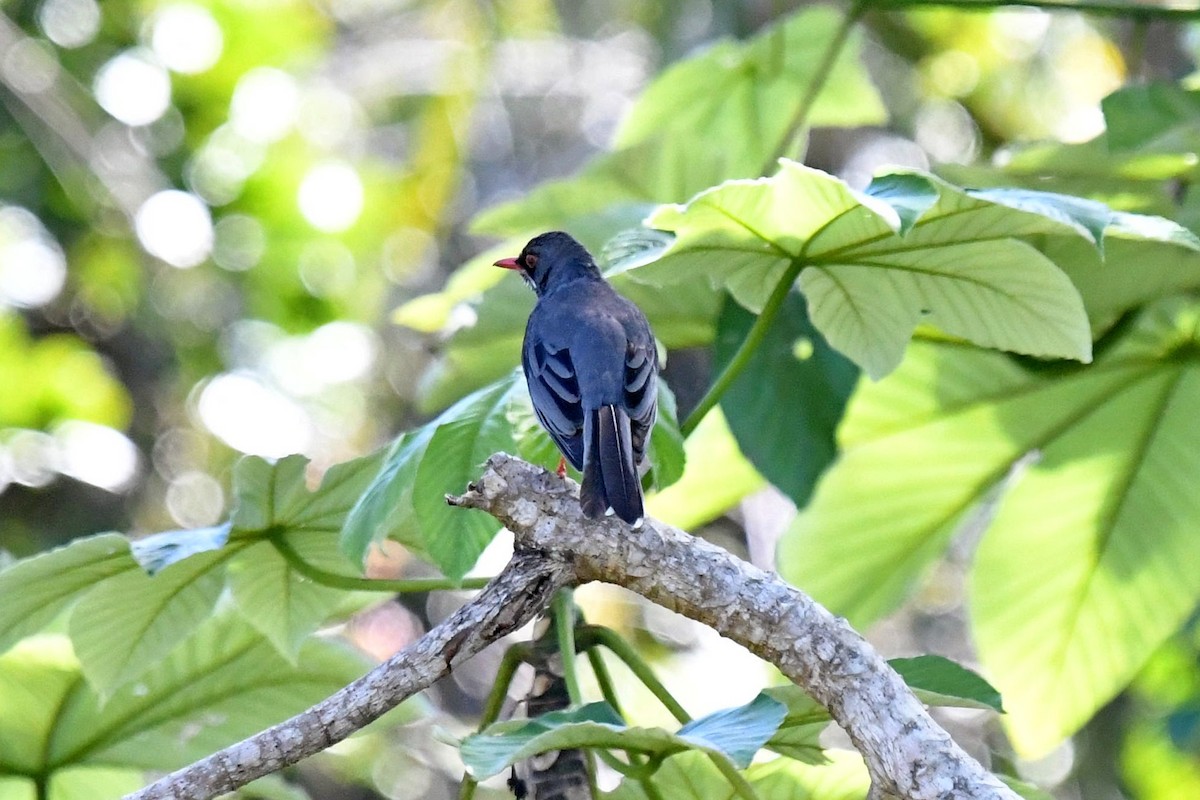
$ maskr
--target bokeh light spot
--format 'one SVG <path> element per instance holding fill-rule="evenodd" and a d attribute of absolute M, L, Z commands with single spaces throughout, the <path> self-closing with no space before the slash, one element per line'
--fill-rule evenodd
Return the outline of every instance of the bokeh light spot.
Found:
<path fill-rule="evenodd" d="M 317 229 L 332 233 L 346 230 L 358 219 L 363 207 L 363 187 L 357 172 L 346 162 L 330 161 L 315 165 L 306 175 L 300 186 L 298 199 L 301 213 Z"/>
<path fill-rule="evenodd" d="M 0 207 L 0 303 L 20 307 L 36 307 L 44 305 L 57 297 L 63 288 L 67 275 L 66 259 L 61 248 L 52 238 L 35 215 L 22 207 Z"/>
<path fill-rule="evenodd" d="M 157 193 L 146 200 L 136 214 L 135 226 L 138 237 L 147 251 L 170 265 L 181 268 L 193 267 L 203 262 L 212 251 L 214 236 L 210 214 L 207 206 L 195 195 L 177 190 L 165 190 Z"/>
<path fill-rule="evenodd" d="M 213 258 L 216 263 L 223 268 L 232 271 L 244 271 L 253 268 L 263 256 L 266 248 L 266 235 L 262 224 L 254 217 L 243 214 L 230 214 L 220 219 L 213 228 L 215 236 Z"/>
<path fill-rule="evenodd" d="M 264 143 L 276 142 L 288 133 L 296 119 L 299 103 L 299 91 L 293 78 L 283 71 L 268 67 L 259 67 L 246 72 L 238 82 L 231 101 L 230 120 L 233 127 L 241 135 L 253 141 Z"/>
<path fill-rule="evenodd" d="M 136 126 L 146 125 L 155 121 L 165 113 L 170 104 L 171 94 L 170 78 L 166 70 L 150 53 L 139 49 L 124 52 L 116 56 L 101 67 L 96 76 L 94 90 L 97 101 L 113 117 L 129 125 Z"/>
<path fill-rule="evenodd" d="M 202 72 L 212 67 L 220 57 L 223 46 L 223 37 L 221 29 L 209 11 L 201 6 L 186 3 L 166 6 L 157 11 L 152 24 L 151 46 L 158 58 L 167 68 L 178 73 L 193 74 Z"/>
<path fill-rule="evenodd" d="M 86 483 L 113 492 L 120 492 L 131 486 L 139 471 L 139 455 L 136 447 L 127 437 L 113 428 L 88 422 L 74 420 L 63 423 L 54 431 L 61 451 L 61 470 L 64 474 Z"/>
<path fill-rule="evenodd" d="M 167 509 L 175 521 L 185 528 L 194 528 L 212 525 L 220 519 L 224 510 L 224 493 L 222 487 L 214 478 L 203 472 L 193 471 L 184 474 L 172 481 L 168 487 L 165 498 Z"/>
<path fill-rule="evenodd" d="M 99 31 L 101 19 L 101 10 L 96 0 L 45 0 L 38 9 L 37 22 L 49 40 L 60 47 L 67 48 L 76 48 L 90 43 Z"/>
<path fill-rule="evenodd" d="M 304 410 L 294 401 L 247 374 L 227 373 L 214 377 L 199 395 L 198 410 L 201 420 L 211 432 L 231 447 L 244 453 L 276 458 L 295 453 L 308 451 L 312 438 L 312 423 Z"/>

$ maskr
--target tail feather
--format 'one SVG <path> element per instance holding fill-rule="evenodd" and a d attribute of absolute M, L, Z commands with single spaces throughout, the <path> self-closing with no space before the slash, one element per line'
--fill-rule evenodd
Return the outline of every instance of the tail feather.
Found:
<path fill-rule="evenodd" d="M 614 405 L 607 405 L 585 413 L 585 446 L 583 480 L 581 503 L 584 514 L 591 518 L 599 518 L 610 506 L 617 516 L 629 524 L 635 524 L 644 514 L 641 486 L 635 462 L 630 420 L 624 410 Z"/>

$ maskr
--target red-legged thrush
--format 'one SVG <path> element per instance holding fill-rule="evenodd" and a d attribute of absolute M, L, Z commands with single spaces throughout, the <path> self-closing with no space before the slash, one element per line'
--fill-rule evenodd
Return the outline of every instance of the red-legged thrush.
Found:
<path fill-rule="evenodd" d="M 539 298 L 527 322 L 522 351 L 522 363 L 535 413 L 566 459 L 582 473 L 581 506 L 585 515 L 596 519 L 610 510 L 632 526 L 644 516 L 639 469 L 656 416 L 658 362 L 654 336 L 643 313 L 631 302 L 614 291 L 602 277 L 590 253 L 569 234 L 557 231 L 540 234 L 529 242 L 518 257 L 495 261 L 496 266 L 517 270 Z"/>

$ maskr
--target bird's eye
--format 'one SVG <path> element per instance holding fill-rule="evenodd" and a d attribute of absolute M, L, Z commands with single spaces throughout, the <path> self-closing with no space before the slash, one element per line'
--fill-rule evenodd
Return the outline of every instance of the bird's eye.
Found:
<path fill-rule="evenodd" d="M 528 271 L 532 272 L 536 269 L 538 262 L 538 255 L 535 253 L 527 253 L 524 259 L 525 266 Z"/>

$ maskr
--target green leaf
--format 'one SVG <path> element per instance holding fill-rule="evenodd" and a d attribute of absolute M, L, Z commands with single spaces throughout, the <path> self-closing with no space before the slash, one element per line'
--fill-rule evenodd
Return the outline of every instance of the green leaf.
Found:
<path fill-rule="evenodd" d="M 719 401 L 741 450 L 768 480 L 801 507 L 807 502 L 816 481 L 836 455 L 835 431 L 860 372 L 852 363 L 826 343 L 809 321 L 803 297 L 794 291 L 789 294 L 775 320 L 741 372 Z M 737 304 L 727 301 L 721 315 L 714 355 L 714 372 L 724 370 L 758 318 Z"/>
<path fill-rule="evenodd" d="M 921 320 L 979 344 L 1035 355 L 1090 360 L 1090 333 L 1080 296 L 1063 273 L 1029 245 L 1012 237 L 1024 234 L 1070 231 L 1061 222 L 986 202 L 938 181 L 939 200 L 901 237 L 901 214 L 878 197 L 854 192 L 842 180 L 786 160 L 775 177 L 754 181 L 732 181 L 698 196 L 687 205 L 660 207 L 647 224 L 675 232 L 678 238 L 665 257 L 633 272 L 664 287 L 702 279 L 729 290 L 744 307 L 758 313 L 777 283 L 799 272 L 799 284 L 807 300 L 810 319 L 830 343 L 878 379 L 896 366 L 915 327 Z M 895 191 L 886 198 L 899 203 Z"/>
<path fill-rule="evenodd" d="M 481 732 L 467 736 L 460 744 L 460 755 L 468 769 L 477 780 L 497 774 L 511 764 L 542 752 L 591 746 L 619 747 L 624 733 L 631 730 L 646 731 L 650 729 L 628 729 L 617 713 L 605 702 L 594 702 L 574 709 L 552 712 L 528 720 L 510 720 L 492 724 Z M 627 741 L 629 747 L 636 746 L 631 736 Z M 655 743 L 661 742 L 661 737 L 654 737 Z"/>
<path fill-rule="evenodd" d="M 1054 796 L 1048 792 L 1040 789 L 1033 785 L 1019 779 L 1004 775 L 996 776 L 1007 786 L 1025 800 L 1054 800 Z"/>
<path fill-rule="evenodd" d="M 338 551 L 339 532 L 351 509 L 379 469 L 382 451 L 330 467 L 316 491 L 308 491 L 306 478 L 308 458 L 291 455 L 272 464 L 258 457 L 246 457 L 235 466 L 234 489 L 237 500 L 232 522 L 239 535 L 258 531 L 267 537 L 247 546 L 230 560 L 228 575 L 234 601 L 246 620 L 271 641 L 285 658 L 294 662 L 304 640 L 326 621 L 344 595 L 342 591 L 321 585 L 302 575 L 290 564 L 275 545 L 278 536 L 305 561 L 325 571 L 359 578 L 361 572 Z"/>
<path fill-rule="evenodd" d="M 780 542 L 780 573 L 859 626 L 889 611 L 910 594 L 929 565 L 942 553 L 957 524 L 996 516 L 980 545 L 970 577 L 971 612 L 980 660 L 1003 697 L 1014 742 L 1022 753 L 1043 753 L 1075 730 L 1119 690 L 1200 601 L 1200 573 L 1185 567 L 1198 557 L 1193 529 L 1200 516 L 1200 496 L 1186 488 L 1200 481 L 1200 430 L 1191 422 L 1200 411 L 1200 311 L 1177 301 L 1156 305 L 1093 367 L 1048 374 L 1024 369 L 1002 355 L 949 344 L 917 343 L 905 365 L 886 381 L 862 387 L 852 401 L 842 431 L 843 455 L 822 480 L 811 504 Z"/>
<path fill-rule="evenodd" d="M 280 653 L 294 663 L 305 640 L 327 619 L 342 597 L 343 591 L 319 584 L 297 573 L 271 541 L 262 541 L 246 548 L 231 560 L 229 567 L 229 583 L 235 602 L 247 621 L 268 638 Z M 288 533 L 288 543 L 298 550 L 300 542 L 306 540 L 330 541 L 336 546 L 336 535 L 318 531 L 300 531 Z"/>
<path fill-rule="evenodd" d="M 817 766 L 781 759 L 752 765 L 743 774 L 754 789 L 758 800 L 865 800 L 870 781 L 861 757 L 849 750 L 829 751 L 829 763 Z M 699 752 L 684 752 L 666 759 L 650 779 L 657 790 L 657 796 L 674 800 L 736 800 L 739 796 L 709 759 Z M 627 777 L 613 792 L 604 794 L 605 800 L 647 800 L 647 796 L 639 781 Z"/>
<path fill-rule="evenodd" d="M 830 46 L 843 22 L 843 15 L 827 7 L 814 7 L 792 16 L 743 43 L 729 40 L 718 41 L 700 54 L 670 66 L 642 94 L 617 131 L 616 143 L 619 148 L 679 131 L 702 131 L 706 138 L 749 150 L 748 161 L 750 167 L 760 167 L 774 153 L 805 99 L 805 91 L 816 80 L 824 81 L 808 115 L 808 126 L 857 126 L 881 123 L 887 114 L 859 59 L 862 37 L 855 32 L 843 46 L 830 74 L 817 76 L 819 60 L 815 55 Z"/>
<path fill-rule="evenodd" d="M 686 457 L 685 443 L 679 428 L 675 396 L 661 376 L 658 379 L 658 400 L 657 419 L 651 435 L 645 459 L 650 465 L 651 486 L 660 489 L 666 488 L 680 480 L 686 469 Z"/>
<path fill-rule="evenodd" d="M 1000 693 L 977 673 L 941 656 L 933 655 L 923 655 L 918 657 L 890 659 L 888 663 L 905 681 L 921 701 L 928 705 L 984 708 L 1004 713 Z"/>
<path fill-rule="evenodd" d="M 300 455 L 291 455 L 273 463 L 252 455 L 239 461 L 234 470 L 234 491 L 237 501 L 232 520 L 235 528 L 240 531 L 261 531 L 274 527 L 298 530 L 335 532 L 340 530 L 346 516 L 375 475 L 383 458 L 383 450 L 336 465 L 327 470 L 317 490 L 309 491 L 307 483 L 308 458 Z"/>
<path fill-rule="evenodd" d="M 1128 150 L 1138 148 L 1173 149 L 1196 148 L 1200 143 L 1200 92 L 1186 89 L 1175 83 L 1151 83 L 1142 85 L 1126 86 L 1104 98 L 1101 107 L 1105 117 L 1107 142 L 1113 150 Z"/>
<path fill-rule="evenodd" d="M 999 693 L 976 673 L 940 656 L 926 655 L 913 658 L 888 660 L 890 664 L 924 704 L 938 707 L 983 708 L 1002 711 Z M 764 693 L 786 706 L 787 712 L 783 722 L 767 744 L 768 748 L 790 758 L 813 764 L 827 763 L 824 747 L 820 746 L 819 737 L 832 720 L 828 711 L 795 684 L 767 688 Z"/>
<path fill-rule="evenodd" d="M 82 683 L 76 660 L 65 637 L 42 634 L 25 639 L 0 658 L 0 694 L 5 700 L 0 706 L 0 774 L 39 775 L 44 764 L 45 745 L 56 729 L 55 713 L 66 697 Z"/>
<path fill-rule="evenodd" d="M 225 613 L 209 619 L 185 644 L 152 665 L 136 684 L 126 685 L 104 701 L 83 678 L 64 637 L 42 636 L 30 639 L 0 659 L 0 685 L 21 694 L 4 693 L 6 697 L 22 697 L 22 704 L 0 704 L 0 737 L 14 731 L 12 747 L 4 740 L 0 765 L 20 765 L 35 774 L 87 766 L 169 771 L 198 759 L 306 708 L 360 675 L 367 666 L 363 659 L 337 644 L 309 639 L 296 666 L 290 665 L 236 615 Z"/>
<path fill-rule="evenodd" d="M 684 443 L 686 465 L 679 481 L 647 497 L 647 513 L 656 519 L 689 530 L 712 520 L 729 510 L 745 497 L 763 487 L 765 481 L 740 451 L 721 410 L 718 406 L 708 413 Z"/>
<path fill-rule="evenodd" d="M 119 534 L 106 533 L 77 540 L 67 545 L 15 563 L 0 571 L 0 596 L 5 599 L 0 605 L 0 652 L 5 651 L 23 637 L 39 631 L 81 595 L 99 582 L 116 575 L 137 570 L 137 564 L 131 554 L 128 540 Z"/>
<path fill-rule="evenodd" d="M 461 756 L 472 774 L 480 778 L 496 774 L 511 764 L 549 750 L 595 747 L 629 750 L 667 756 L 690 748 L 726 759 L 744 768 L 775 731 L 786 713 L 784 705 L 761 693 L 751 704 L 718 712 L 689 723 L 674 734 L 655 728 L 627 728 L 607 703 L 592 703 L 576 709 L 546 714 L 531 720 L 514 720 L 493 724 L 483 731 L 467 737 L 461 744 Z"/>
<path fill-rule="evenodd" d="M 812 764 L 822 764 L 827 762 L 824 749 L 819 742 L 820 735 L 829 725 L 831 718 L 827 710 L 796 685 L 788 685 L 768 688 L 763 692 L 786 706 L 787 711 L 784 720 L 767 744 L 768 748 L 792 759 Z"/>
<path fill-rule="evenodd" d="M 448 508 L 444 500 L 445 494 L 461 492 L 480 472 L 485 459 L 495 452 L 521 450 L 523 442 L 514 439 L 514 431 L 525 437 L 543 435 L 525 424 L 513 424 L 518 417 L 527 418 L 529 402 L 522 375 L 516 369 L 503 379 L 468 396 L 419 429 L 406 433 L 385 457 L 380 470 L 348 516 L 341 535 L 344 553 L 360 564 L 371 544 L 384 538 L 393 538 L 436 564 L 447 576 L 460 577 L 468 571 L 498 529 L 497 521 L 485 514 Z"/>
<path fill-rule="evenodd" d="M 48 800 L 116 800 L 143 787 L 146 783 L 142 770 L 96 766 L 82 767 L 56 770 L 49 782 Z"/>
<path fill-rule="evenodd" d="M 786 716 L 787 708 L 764 691 L 747 705 L 725 710 L 718 711 L 688 723 L 679 729 L 677 736 L 690 742 L 701 744 L 724 753 L 738 766 L 744 768 L 749 765 L 754 756 L 778 729 Z"/>
<path fill-rule="evenodd" d="M 70 635 L 85 675 L 100 694 L 105 695 L 136 678 L 162 658 L 210 614 L 225 584 L 224 565 L 234 549 L 202 553 L 168 567 L 153 576 L 135 570 L 108 578 L 86 594 L 73 610 L 69 624 Z"/>

